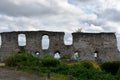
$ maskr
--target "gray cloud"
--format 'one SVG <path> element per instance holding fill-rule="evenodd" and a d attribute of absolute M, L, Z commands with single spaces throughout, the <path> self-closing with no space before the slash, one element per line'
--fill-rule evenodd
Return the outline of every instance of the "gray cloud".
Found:
<path fill-rule="evenodd" d="M 116 22 L 120 22 L 120 16 L 119 18 L 120 14 L 120 11 L 113 9 L 107 9 L 101 14 L 101 18 L 105 18 L 104 19 Z"/>
<path fill-rule="evenodd" d="M 30 3 L 29 4 L 27 3 L 15 4 L 15 3 L 9 0 L 1 0 L 0 5 L 0 14 L 3 14 L 11 16 L 31 16 L 31 17 L 35 16 L 39 16 L 50 15 L 50 14 L 54 15 L 58 13 L 59 11 L 54 8 L 51 7 L 46 5 L 46 6 L 42 4 L 38 3 L 32 3 L 34 4 Z"/>
<path fill-rule="evenodd" d="M 20 30 L 24 31 L 33 30 L 42 30 L 57 31 L 72 32 L 78 29 L 78 28 L 82 28 L 84 32 L 96 32 L 111 31 L 117 32 L 117 37 L 120 33 L 119 30 L 120 30 L 119 26 L 120 24 L 120 19 L 119 17 L 120 13 L 119 7 L 118 5 L 118 8 L 112 8 L 111 5 L 112 5 L 110 2 L 109 6 L 104 3 L 109 3 L 110 0 L 98 0 L 99 1 L 93 0 L 72 0 L 80 2 L 76 5 L 77 4 L 68 3 L 68 0 L 29 0 L 1 0 L 0 5 L 0 32 L 9 31 L 16 31 Z M 66 39 L 65 39 L 68 43 L 71 41 L 70 36 L 71 35 L 66 35 Z M 116 0 L 115 3 L 116 5 L 119 0 Z M 100 1 L 100 3 L 98 2 Z M 120 38 L 119 36 L 118 38 Z"/>

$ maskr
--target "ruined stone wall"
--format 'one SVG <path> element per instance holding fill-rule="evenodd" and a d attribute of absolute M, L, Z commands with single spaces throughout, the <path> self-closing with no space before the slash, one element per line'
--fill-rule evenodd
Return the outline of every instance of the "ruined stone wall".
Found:
<path fill-rule="evenodd" d="M 52 57 L 57 50 L 59 52 L 61 56 L 68 55 L 70 55 L 72 59 L 72 57 L 77 50 L 78 54 L 79 52 L 80 60 L 95 60 L 94 56 L 94 52 L 97 51 L 98 53 L 98 60 L 102 61 L 119 60 L 119 52 L 117 48 L 117 42 L 116 37 L 114 33 L 72 33 L 73 39 L 73 44 L 71 45 L 65 45 L 64 42 L 64 32 L 59 32 L 41 31 L 20 31 L 16 32 L 5 32 L 1 33 L 2 44 L 0 50 L 0 59 L 3 60 L 10 55 L 15 52 L 20 52 L 20 46 L 18 44 L 18 35 L 20 34 L 24 34 L 26 37 L 26 46 L 24 46 L 24 47 L 26 51 L 27 52 L 33 55 L 35 55 L 36 52 L 38 52 L 40 53 L 40 57 L 42 57 L 46 55 L 52 55 Z M 47 49 L 42 49 L 42 38 L 44 35 L 48 35 L 49 39 L 49 48 Z"/>
<path fill-rule="evenodd" d="M 4 33 L 1 33 L 2 44 L 0 50 L 0 60 L 2 60 L 6 57 L 11 55 L 12 52 L 18 52 L 19 51 L 18 40 L 18 34 L 13 32 L 10 33 L 8 32 Z"/>
<path fill-rule="evenodd" d="M 41 53 L 41 56 L 50 55 L 48 54 L 53 55 L 54 55 L 55 52 L 58 51 L 62 53 L 62 52 L 64 45 L 63 39 L 64 35 L 64 33 L 62 32 L 49 32 L 43 31 L 39 31 L 37 32 L 31 32 L 25 33 L 26 37 L 26 47 L 25 48 L 28 53 L 32 53 L 33 54 L 37 51 Z M 49 48 L 45 50 L 43 49 L 42 48 L 42 38 L 44 35 L 48 35 L 50 41 L 49 42 Z"/>
<path fill-rule="evenodd" d="M 74 49 L 79 51 L 81 58 L 81 60 L 95 60 L 94 55 L 94 54 L 97 50 L 98 55 L 98 59 L 102 61 L 118 60 L 119 60 L 120 57 L 117 57 L 120 55 L 118 50 L 117 47 L 117 41 L 116 37 L 114 33 L 73 33 L 73 41 L 74 39 L 73 44 Z"/>

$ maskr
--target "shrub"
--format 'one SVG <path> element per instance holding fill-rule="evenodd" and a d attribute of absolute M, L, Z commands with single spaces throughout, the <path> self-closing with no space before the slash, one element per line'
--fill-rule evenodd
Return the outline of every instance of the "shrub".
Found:
<path fill-rule="evenodd" d="M 106 74 L 105 72 L 98 70 L 94 68 L 93 67 L 92 63 L 88 62 L 82 62 L 78 63 L 70 65 L 70 67 L 67 72 L 74 77 L 78 78 L 76 79 L 79 80 L 97 80 L 95 79 L 100 80 L 114 80 L 114 77 L 110 74 Z"/>
<path fill-rule="evenodd" d="M 113 78 L 115 77 L 110 74 L 106 74 L 105 72 L 97 70 L 93 68 L 91 68 L 91 63 L 90 66 L 88 62 L 87 61 L 87 65 L 86 67 L 86 63 L 85 61 L 85 66 L 84 66 L 80 64 L 78 64 L 72 65 L 70 69 L 68 70 L 69 74 L 70 74 L 77 78 L 77 80 L 116 80 Z M 82 63 L 84 63 L 83 61 Z M 88 67 L 88 65 L 89 65 L 89 66 Z"/>
<path fill-rule="evenodd" d="M 113 61 L 111 62 L 106 62 L 101 65 L 102 69 L 103 70 L 114 75 L 117 73 L 120 66 L 120 61 Z"/>
<path fill-rule="evenodd" d="M 26 50 L 25 50 L 24 46 L 20 46 L 20 53 L 26 53 Z"/>
<path fill-rule="evenodd" d="M 86 62 L 81 62 L 81 64 L 83 67 L 87 69 L 94 68 L 92 63 L 85 61 Z"/>
<path fill-rule="evenodd" d="M 120 80 L 120 66 L 116 75 L 116 79 L 119 80 Z"/>
<path fill-rule="evenodd" d="M 78 77 L 77 76 L 78 79 L 76 80 L 115 80 L 114 76 L 113 76 L 110 74 L 106 74 L 105 72 L 99 71 L 92 69 L 82 69 L 81 71 L 81 75 L 80 73 Z"/>
<path fill-rule="evenodd" d="M 71 59 L 71 56 L 69 55 L 64 55 L 64 56 L 60 58 L 62 59 Z"/>
<path fill-rule="evenodd" d="M 5 64 L 8 66 L 12 67 L 16 67 L 16 66 L 20 68 L 21 67 L 29 66 L 27 67 L 34 66 L 39 66 L 40 64 L 40 60 L 38 58 L 34 57 L 30 54 L 24 53 L 20 53 L 22 54 L 15 54 L 9 57 L 5 60 Z"/>
<path fill-rule="evenodd" d="M 56 73 L 63 74 L 67 75 L 69 70 L 69 66 L 67 64 L 61 63 L 59 63 L 61 64 L 56 67 L 52 68 L 51 67 L 51 71 Z"/>
<path fill-rule="evenodd" d="M 100 80 L 116 80 L 114 76 L 112 75 L 99 70 L 93 67 L 93 64 L 90 62 L 76 62 L 78 63 L 73 63 L 68 65 L 64 64 L 65 65 L 59 65 L 55 70 L 55 68 L 52 70 L 50 71 L 57 73 L 67 75 L 71 75 L 75 78 L 77 79 L 75 80 L 97 80 L 95 79 Z"/>
<path fill-rule="evenodd" d="M 15 56 L 17 55 L 13 55 L 9 57 L 4 61 L 7 67 L 8 66 L 13 67 L 17 66 L 16 61 L 16 57 Z"/>
<path fill-rule="evenodd" d="M 45 67 L 55 67 L 60 64 L 60 61 L 50 56 L 48 56 L 44 58 L 41 60 L 42 65 Z"/>
<path fill-rule="evenodd" d="M 94 67 L 94 69 L 101 71 L 101 67 L 99 63 L 92 61 L 89 62 L 92 63 L 93 67 Z"/>

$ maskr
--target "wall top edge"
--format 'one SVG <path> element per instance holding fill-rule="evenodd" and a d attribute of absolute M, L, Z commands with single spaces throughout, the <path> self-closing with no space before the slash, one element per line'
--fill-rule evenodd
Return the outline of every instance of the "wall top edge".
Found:
<path fill-rule="evenodd" d="M 15 31 L 5 32 L 1 32 L 0 34 L 7 33 L 28 33 L 35 32 L 48 33 L 65 33 L 63 32 L 50 31 L 40 30 L 42 31 Z"/>
<path fill-rule="evenodd" d="M 48 33 L 64 33 L 66 32 L 62 32 L 52 31 L 40 30 L 38 31 L 15 31 L 5 32 L 1 32 L 0 34 L 7 33 L 28 33 L 35 32 Z M 96 33 L 90 32 L 74 32 L 71 34 L 115 34 L 117 32 L 97 32 L 99 33 L 95 32 Z"/>

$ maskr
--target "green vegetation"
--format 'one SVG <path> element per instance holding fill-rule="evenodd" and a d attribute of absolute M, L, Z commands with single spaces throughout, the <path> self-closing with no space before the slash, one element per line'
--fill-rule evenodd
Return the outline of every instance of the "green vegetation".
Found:
<path fill-rule="evenodd" d="M 120 80 L 120 61 L 117 61 L 107 62 L 99 64 L 95 62 L 90 61 L 74 62 L 69 62 L 67 63 L 61 60 L 57 60 L 50 56 L 47 56 L 42 59 L 40 59 L 36 57 L 34 57 L 30 54 L 28 54 L 24 52 L 21 53 L 17 54 L 11 56 L 5 60 L 6 65 L 11 68 L 15 68 L 14 69 L 26 71 L 41 75 L 46 76 L 47 76 L 49 72 L 51 76 L 50 80 L 69 80 L 69 78 L 72 78 L 72 80 Z M 70 56 L 67 56 L 67 60 L 69 57 Z M 65 58 L 66 60 L 66 55 Z"/>
<path fill-rule="evenodd" d="M 116 75 L 119 69 L 120 65 L 120 61 L 113 61 L 109 62 L 106 62 L 101 65 L 102 69 L 103 70 L 114 75 Z"/>
<path fill-rule="evenodd" d="M 71 59 L 70 55 L 65 55 L 60 59 Z"/>
<path fill-rule="evenodd" d="M 55 67 L 59 65 L 60 63 L 60 61 L 56 59 L 55 59 L 51 56 L 48 56 L 44 57 L 41 61 L 41 65 L 42 63 L 43 67 L 49 67 L 47 68 L 51 67 Z"/>

